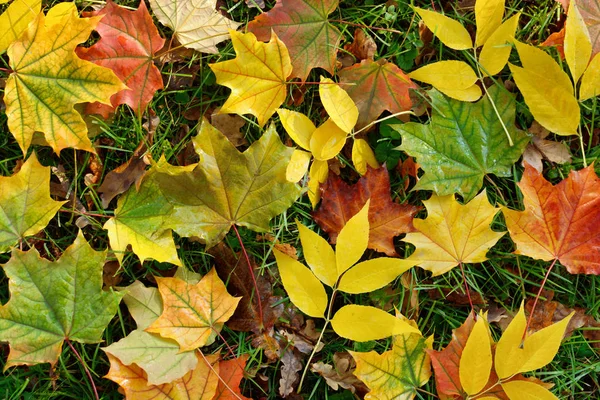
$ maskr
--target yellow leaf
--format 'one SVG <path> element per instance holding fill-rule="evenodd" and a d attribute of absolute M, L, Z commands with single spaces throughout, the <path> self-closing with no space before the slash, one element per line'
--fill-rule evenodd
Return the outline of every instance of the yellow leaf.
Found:
<path fill-rule="evenodd" d="M 457 100 L 469 102 L 473 102 L 478 100 L 481 96 L 482 92 L 480 88 L 476 83 L 470 87 L 466 89 L 456 89 L 442 88 L 438 88 L 438 90 L 448 96 Z"/>
<path fill-rule="evenodd" d="M 475 15 L 477 30 L 475 43 L 476 47 L 482 46 L 501 24 L 504 13 L 505 0 L 477 0 L 475 3 Z"/>
<path fill-rule="evenodd" d="M 359 112 L 354 102 L 346 92 L 346 91 L 330 79 L 322 76 L 320 77 L 319 94 L 324 107 L 330 117 L 339 128 L 348 133 L 353 129 L 358 119 Z"/>
<path fill-rule="evenodd" d="M 413 219 L 413 225 L 419 232 L 408 233 L 404 240 L 415 245 L 416 250 L 408 259 L 425 269 L 433 272 L 434 276 L 445 273 L 460 263 L 477 263 L 485 261 L 488 249 L 494 245 L 505 232 L 495 232 L 491 230 L 490 225 L 498 210 L 489 204 L 485 190 L 464 206 L 455 200 L 454 195 L 442 196 L 433 195 L 430 199 L 424 202 L 428 215 L 426 219 Z"/>
<path fill-rule="evenodd" d="M 253 33 L 244 34 L 234 31 L 230 31 L 233 46 L 237 56 L 235 59 L 208 65 L 216 75 L 217 83 L 231 89 L 231 94 L 218 113 L 236 113 L 242 115 L 248 113 L 256 116 L 260 127 L 264 125 L 286 98 L 286 79 L 291 73 L 292 67 L 288 51 L 283 42 L 273 32 L 269 43 L 258 42 Z"/>
<path fill-rule="evenodd" d="M 313 132 L 310 141 L 310 150 L 315 158 L 316 160 L 326 161 L 336 156 L 341 150 L 345 144 L 347 133 L 339 127 L 332 119 L 328 119 Z"/>
<path fill-rule="evenodd" d="M 506 64 L 510 55 L 512 48 L 511 43 L 513 42 L 520 15 L 520 13 L 517 13 L 502 24 L 499 28 L 494 31 L 485 43 L 479 56 L 479 62 L 482 74 L 485 76 L 492 76 L 500 72 Z"/>
<path fill-rule="evenodd" d="M 587 66 L 592 53 L 592 45 L 587 27 L 574 0 L 570 2 L 568 11 L 565 30 L 564 47 L 565 58 L 569 67 L 571 74 L 576 85 Z"/>
<path fill-rule="evenodd" d="M 291 301 L 295 305 L 304 313 L 312 317 L 323 318 L 326 310 L 328 299 L 325 289 L 321 283 L 309 269 L 297 261 L 276 249 L 273 250 L 276 259 L 283 285 Z"/>
<path fill-rule="evenodd" d="M 2 15 L 0 15 L 0 54 L 5 52 L 8 48 L 10 44 L 20 37 L 20 36 L 26 29 L 31 21 L 33 21 L 40 11 L 41 9 L 41 0 L 14 0 L 8 7 Z"/>
<path fill-rule="evenodd" d="M 472 48 L 472 41 L 470 35 L 460 22 L 454 20 L 439 13 L 427 10 L 417 7 L 412 7 L 422 19 L 424 23 L 439 39 L 442 43 L 451 48 L 457 50 L 463 50 Z"/>
<path fill-rule="evenodd" d="M 510 400 L 558 400 L 558 398 L 547 389 L 533 382 L 522 380 L 513 380 L 501 384 L 504 391 Z"/>
<path fill-rule="evenodd" d="M 495 371 L 500 379 L 505 379 L 517 373 L 523 362 L 522 357 L 522 352 L 520 348 L 522 343 L 523 334 L 527 323 L 522 304 L 519 311 L 515 316 L 501 337 L 497 344 L 495 355 Z"/>
<path fill-rule="evenodd" d="M 296 149 L 292 154 L 291 158 L 286 170 L 286 179 L 290 182 L 298 182 L 307 172 L 312 155 L 311 153 Z"/>
<path fill-rule="evenodd" d="M 525 44 L 515 40 L 513 42 L 518 52 L 523 68 L 532 71 L 537 71 L 545 76 L 545 78 L 566 91 L 572 94 L 573 92 L 573 85 L 569 77 L 555 61 L 551 56 L 542 50 L 530 45 Z"/>
<path fill-rule="evenodd" d="M 367 341 L 383 339 L 390 336 L 408 333 L 416 333 L 421 334 L 419 330 L 404 320 L 396 317 L 380 309 L 368 306 L 352 305 L 346 305 L 337 311 L 331 321 L 332 326 L 335 332 L 341 337 L 356 341 Z"/>
<path fill-rule="evenodd" d="M 320 184 L 325 182 L 327 179 L 329 170 L 327 161 L 314 160 L 310 168 L 309 174 L 308 189 L 308 193 L 309 199 L 313 208 L 314 209 L 320 200 L 321 194 L 319 188 Z"/>
<path fill-rule="evenodd" d="M 48 28 L 55 24 L 59 24 L 63 25 L 68 19 L 78 15 L 78 12 L 76 4 L 72 2 L 63 2 L 57 4 L 51 8 L 48 12 L 46 16 L 45 23 L 46 28 Z"/>
<path fill-rule="evenodd" d="M 373 151 L 365 139 L 355 139 L 353 144 L 352 153 L 352 161 L 357 171 L 360 175 L 364 175 L 367 171 L 367 164 L 372 168 L 379 168 L 379 164 L 377 160 Z"/>
<path fill-rule="evenodd" d="M 459 371 L 460 381 L 467 394 L 474 395 L 480 392 L 489 380 L 492 366 L 492 356 L 490 338 L 487 325 L 485 319 L 480 315 L 467 340 L 460 359 Z"/>
<path fill-rule="evenodd" d="M 588 66 L 581 79 L 581 83 L 579 93 L 579 100 L 583 101 L 596 96 L 596 95 L 600 94 L 600 54 L 596 54 Z"/>
<path fill-rule="evenodd" d="M 341 291 L 354 294 L 371 292 L 383 287 L 414 266 L 412 261 L 402 259 L 382 257 L 384 258 L 377 258 L 365 261 L 357 264 L 342 275 L 338 288 Z"/>
<path fill-rule="evenodd" d="M 337 271 L 335 254 L 332 248 L 326 240 L 297 221 L 296 222 L 298 227 L 300 240 L 301 242 L 305 260 L 313 272 L 322 282 L 331 287 L 335 285 L 339 276 Z"/>
<path fill-rule="evenodd" d="M 281 123 L 288 134 L 296 144 L 306 150 L 310 150 L 310 139 L 313 133 L 316 129 L 315 125 L 310 120 L 308 117 L 301 113 L 281 108 L 276 110 L 280 118 Z"/>
<path fill-rule="evenodd" d="M 369 226 L 368 213 L 370 201 L 368 199 L 362 209 L 351 218 L 341 230 L 337 238 L 336 247 L 336 260 L 338 276 L 340 276 L 360 259 L 367 247 L 369 235 Z"/>
<path fill-rule="evenodd" d="M 467 64 L 461 61 L 441 61 L 429 64 L 409 73 L 410 78 L 416 80 L 430 84 L 437 88 L 445 88 L 449 90 L 467 89 L 473 86 L 478 79 L 472 68 Z"/>

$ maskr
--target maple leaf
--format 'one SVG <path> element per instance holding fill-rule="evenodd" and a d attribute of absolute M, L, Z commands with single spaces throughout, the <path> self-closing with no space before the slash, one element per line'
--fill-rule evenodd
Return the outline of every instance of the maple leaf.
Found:
<path fill-rule="evenodd" d="M 7 80 L 4 98 L 9 129 L 25 154 L 36 131 L 44 133 L 46 141 L 57 154 L 64 148 L 71 147 L 94 152 L 85 122 L 73 106 L 78 103 L 99 101 L 110 105 L 110 96 L 126 87 L 112 71 L 76 57 L 74 49 L 78 43 L 84 42 L 98 23 L 102 17 L 79 18 L 74 3 L 67 3 L 71 6 L 68 13 L 63 13 L 65 7 L 54 6 L 48 13 L 47 17 L 40 13 L 18 40 L 14 42 L 8 50 L 12 72 Z M 45 22 L 51 20 L 51 25 Z"/>
<path fill-rule="evenodd" d="M 412 224 L 413 216 L 420 208 L 406 204 L 399 204 L 392 201 L 390 191 L 389 173 L 386 168 L 373 169 L 368 167 L 366 174 L 353 186 L 347 184 L 335 174 L 330 176 L 322 189 L 322 202 L 320 208 L 312 214 L 315 220 L 323 230 L 329 234 L 330 242 L 335 245 L 339 233 L 349 219 L 357 213 L 370 198 L 371 200 L 369 211 L 369 231 L 368 248 L 385 253 L 389 256 L 397 256 L 392 238 L 400 234 L 414 231 Z"/>
<path fill-rule="evenodd" d="M 102 114 L 106 118 L 120 104 L 128 104 L 138 116 L 143 113 L 157 90 L 163 88 L 162 78 L 159 70 L 153 63 L 153 56 L 164 46 L 165 40 L 161 38 L 143 1 L 135 12 L 116 5 L 113 1 L 109 0 L 103 9 L 93 12 L 84 13 L 85 17 L 104 16 L 95 28 L 102 38 L 90 48 L 78 47 L 76 53 L 81 58 L 112 70 L 129 88 L 121 91 L 111 97 L 111 106 L 107 106 L 96 103 L 88 105 L 87 111 Z"/>
<path fill-rule="evenodd" d="M 254 33 L 259 40 L 265 41 L 269 39 L 272 31 L 283 41 L 288 49 L 293 67 L 292 77 L 297 77 L 305 81 L 311 69 L 321 67 L 333 75 L 335 68 L 336 55 L 342 33 L 329 22 L 328 17 L 338 6 L 339 0 L 278 0 L 274 7 L 266 13 L 261 14 L 248 24 L 248 30 Z"/>
<path fill-rule="evenodd" d="M 80 232 L 72 245 L 67 248 L 59 260 L 52 262 L 41 258 L 35 248 L 25 252 L 14 249 L 8 263 L 2 266 L 9 280 L 11 296 L 9 302 L 0 307 L 0 338 L 9 342 L 11 349 L 4 369 L 17 365 L 29 365 L 48 362 L 54 365 L 58 359 L 64 339 L 84 343 L 96 343 L 102 341 L 102 332 L 116 313 L 122 294 L 102 291 L 102 271 L 107 252 L 97 252 L 92 249 Z"/>
<path fill-rule="evenodd" d="M 22 166 L 19 172 L 9 177 L 0 176 L 0 254 L 7 251 L 25 237 L 35 234 L 45 227 L 58 211 L 64 202 L 55 201 L 50 198 L 50 168 L 41 166 L 34 152 Z"/>
<path fill-rule="evenodd" d="M 244 371 L 249 355 L 247 354 L 234 359 L 219 362 L 219 377 L 220 377 L 216 393 L 212 400 L 231 400 L 235 399 L 240 400 L 249 400 L 251 399 L 241 394 L 239 388 L 241 380 L 244 378 Z"/>
<path fill-rule="evenodd" d="M 447 195 L 459 192 L 467 201 L 474 197 L 482 185 L 484 176 L 489 173 L 501 176 L 511 176 L 512 166 L 522 154 L 529 140 L 527 134 L 514 126 L 515 110 L 515 99 L 503 89 L 493 86 L 488 89 L 489 99 L 487 95 L 475 103 L 466 103 L 446 98 L 433 88 L 428 92 L 432 100 L 433 112 L 429 125 L 414 123 L 390 126 L 402 135 L 402 145 L 398 148 L 413 156 L 425 172 L 416 185 L 414 190 L 426 189 L 435 191 L 438 195 Z M 515 144 L 510 146 L 504 130 L 503 123 Z M 490 101 L 493 101 L 498 111 L 497 115 Z M 498 118 L 498 114 L 502 119 L 502 123 Z"/>
<path fill-rule="evenodd" d="M 374 351 L 365 353 L 357 352 L 350 352 L 357 365 L 354 374 L 368 386 L 371 391 L 365 395 L 365 400 L 372 400 L 413 399 L 419 387 L 425 384 L 431 378 L 431 369 L 430 358 L 425 349 L 432 349 L 433 335 L 426 339 L 419 333 L 406 333 L 393 337 L 393 349 L 380 355 Z"/>
<path fill-rule="evenodd" d="M 462 205 L 455 200 L 454 195 L 440 196 L 433 195 L 429 200 L 423 202 L 428 212 L 427 219 L 413 219 L 413 225 L 417 232 L 407 234 L 403 240 L 414 245 L 417 250 L 407 259 L 423 268 L 433 272 L 434 276 L 442 274 L 462 263 L 478 263 L 487 260 L 486 253 L 506 232 L 492 232 L 490 225 L 498 209 L 489 204 L 485 190 L 467 204 Z"/>
<path fill-rule="evenodd" d="M 554 186 L 532 167 L 526 164 L 523 176 L 518 185 L 523 195 L 524 211 L 511 210 L 505 207 L 502 208 L 509 233 L 517 248 L 515 253 L 547 261 L 555 259 L 561 262 L 570 273 L 600 274 L 600 258 L 596 250 L 600 244 L 600 198 L 598 194 L 600 187 L 600 180 L 596 175 L 592 166 L 579 171 L 572 171 L 567 178 Z"/>
<path fill-rule="evenodd" d="M 156 18 L 163 24 L 173 29 L 176 38 L 183 46 L 207 53 L 218 53 L 217 44 L 229 38 L 228 31 L 237 29 L 240 24 L 225 17 L 215 9 L 218 0 L 150 0 L 150 4 Z"/>
<path fill-rule="evenodd" d="M 225 323 L 233 314 L 241 298 L 229 296 L 224 283 L 219 279 L 214 268 L 196 284 L 191 284 L 177 278 L 156 278 L 163 303 L 163 312 L 159 318 L 146 328 L 146 332 L 157 333 L 166 338 L 171 338 L 179 344 L 181 351 L 193 350 L 213 342 Z"/>
<path fill-rule="evenodd" d="M 232 92 L 218 113 L 236 113 L 241 115 L 249 113 L 257 117 L 258 124 L 262 127 L 286 98 L 287 88 L 287 78 L 292 71 L 292 67 L 287 49 L 282 41 L 273 33 L 268 43 L 258 42 L 252 33 L 243 34 L 231 30 L 232 43 L 237 56 L 235 59 L 209 65 L 217 79 L 217 83 L 230 88 Z"/>
<path fill-rule="evenodd" d="M 217 355 L 196 355 L 198 366 L 181 378 L 177 379 L 172 382 L 159 385 L 153 385 L 148 383 L 146 374 L 141 368 L 134 364 L 127 366 L 120 362 L 117 358 L 108 353 L 108 358 L 110 362 L 110 370 L 105 377 L 117 383 L 123 390 L 127 400 L 186 400 L 190 399 L 201 400 L 212 400 L 217 392 L 219 380 L 216 374 L 219 370 Z"/>
<path fill-rule="evenodd" d="M 373 61 L 368 59 L 351 67 L 342 69 L 339 73 L 340 82 L 357 106 L 360 114 L 355 129 L 360 129 L 374 121 L 386 110 L 394 114 L 412 109 L 412 102 L 409 96 L 409 89 L 416 89 L 417 85 L 413 83 L 407 75 L 394 64 L 383 60 Z"/>
<path fill-rule="evenodd" d="M 34 20 L 41 10 L 41 0 L 14 0 L 0 16 L 0 54 L 5 52 L 13 41 L 17 40 L 26 29 L 30 22 Z"/>

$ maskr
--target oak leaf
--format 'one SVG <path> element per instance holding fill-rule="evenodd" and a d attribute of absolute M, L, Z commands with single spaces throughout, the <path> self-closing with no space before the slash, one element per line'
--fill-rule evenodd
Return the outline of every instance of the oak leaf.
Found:
<path fill-rule="evenodd" d="M 287 90 L 287 79 L 292 71 L 292 67 L 287 49 L 282 41 L 273 33 L 268 43 L 258 42 L 252 33 L 246 34 L 230 31 L 232 43 L 237 56 L 235 59 L 209 65 L 217 79 L 217 83 L 231 89 L 231 94 L 221 108 L 219 113 L 236 113 L 241 115 L 249 113 L 257 117 L 258 124 L 262 127 L 286 98 Z"/>
<path fill-rule="evenodd" d="M 13 41 L 17 40 L 26 29 L 30 22 L 34 20 L 41 10 L 41 0 L 14 0 L 0 16 L 0 54 L 5 52 Z"/>
<path fill-rule="evenodd" d="M 111 107 L 95 103 L 89 105 L 86 111 L 100 114 L 106 118 L 120 104 L 128 104 L 137 115 L 141 115 L 147 107 L 156 91 L 163 88 L 162 78 L 160 72 L 153 62 L 154 55 L 163 47 L 165 40 L 161 38 L 143 0 L 137 10 L 132 11 L 116 5 L 113 1 L 109 0 L 102 10 L 84 13 L 85 17 L 103 16 L 95 29 L 100 34 L 101 39 L 89 48 L 78 47 L 76 52 L 79 57 L 112 70 L 129 88 L 121 91 L 111 97 Z"/>
<path fill-rule="evenodd" d="M 524 211 L 511 210 L 505 207 L 502 208 L 508 230 L 517 248 L 515 253 L 546 261 L 557 260 L 571 273 L 600 274 L 600 257 L 596 250 L 600 244 L 600 198 L 598 194 L 600 187 L 600 180 L 596 175 L 592 166 L 579 171 L 572 171 L 567 178 L 554 186 L 532 167 L 526 164 L 524 175 L 518 185 L 523 195 Z"/>
<path fill-rule="evenodd" d="M 80 114 L 74 108 L 75 104 L 96 101 L 110 105 L 110 97 L 126 87 L 112 71 L 76 57 L 74 50 L 77 44 L 86 41 L 92 31 L 100 21 L 101 17 L 79 18 L 74 3 L 60 3 L 71 5 L 66 14 L 64 6 L 54 6 L 45 17 L 42 13 L 32 22 L 19 39 L 14 42 L 8 50 L 12 72 L 7 80 L 4 98 L 9 129 L 25 154 L 29 147 L 36 131 L 42 132 L 48 145 L 57 153 L 68 147 L 95 152 L 87 135 L 88 129 Z"/>
<path fill-rule="evenodd" d="M 259 40 L 265 41 L 269 39 L 272 31 L 283 41 L 288 49 L 293 67 L 291 77 L 297 77 L 305 81 L 311 69 L 321 67 L 333 75 L 335 67 L 336 54 L 342 34 L 329 22 L 328 17 L 338 6 L 339 0 L 278 0 L 275 6 L 268 12 L 261 14 L 248 24 L 248 30 L 254 33 Z"/>
<path fill-rule="evenodd" d="M 2 266 L 9 280 L 10 300 L 0 308 L 0 338 L 10 343 L 10 353 L 4 369 L 17 365 L 30 365 L 47 362 L 54 365 L 58 359 L 64 340 L 75 341 L 83 343 L 99 343 L 102 339 L 102 332 L 116 313 L 122 294 L 102 291 L 102 271 L 107 251 L 97 252 L 92 249 L 80 232 L 72 245 L 68 247 L 57 261 L 51 262 L 40 257 L 38 251 L 34 248 L 26 252 L 14 249 L 8 263 Z"/>
<path fill-rule="evenodd" d="M 50 168 L 41 166 L 34 152 L 21 167 L 20 171 L 9 177 L 0 176 L 0 253 L 6 252 L 26 236 L 34 235 L 46 226 L 65 202 L 54 201 L 50 197 Z"/>
<path fill-rule="evenodd" d="M 393 240 L 394 237 L 400 234 L 414 231 L 412 220 L 419 208 L 408 204 L 399 204 L 392 201 L 390 190 L 389 173 L 386 168 L 368 168 L 366 173 L 355 185 L 349 185 L 333 173 L 322 188 L 322 202 L 320 208 L 312 214 L 315 220 L 323 230 L 329 234 L 330 243 L 335 244 L 339 233 L 350 218 L 356 214 L 364 205 L 371 198 L 369 210 L 369 237 L 367 247 L 383 253 L 389 256 L 397 256 Z"/>

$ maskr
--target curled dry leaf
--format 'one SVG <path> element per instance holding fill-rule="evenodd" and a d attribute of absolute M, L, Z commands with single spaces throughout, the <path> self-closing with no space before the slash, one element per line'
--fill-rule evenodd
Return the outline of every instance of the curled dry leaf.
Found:
<path fill-rule="evenodd" d="M 528 163 L 538 171 L 541 173 L 543 169 L 542 160 L 545 159 L 551 162 L 561 164 L 571 162 L 571 155 L 567 146 L 564 142 L 557 142 L 546 139 L 550 132 L 539 124 L 536 120 L 529 129 L 529 133 L 533 134 L 532 141 L 524 151 L 522 164 Z"/>
<path fill-rule="evenodd" d="M 311 371 L 320 375 L 324 378 L 328 386 L 337 391 L 341 388 L 350 390 L 353 393 L 357 392 L 362 394 L 367 392 L 368 390 L 365 384 L 354 375 L 356 368 L 356 363 L 349 353 L 335 353 L 333 357 L 333 365 L 321 362 L 313 363 L 311 366 Z"/>
<path fill-rule="evenodd" d="M 287 349 L 281 358 L 282 367 L 281 368 L 281 377 L 279 381 L 279 394 L 285 398 L 293 392 L 299 378 L 298 372 L 302 369 L 302 364 L 298 355 L 296 355 L 293 349 Z"/>

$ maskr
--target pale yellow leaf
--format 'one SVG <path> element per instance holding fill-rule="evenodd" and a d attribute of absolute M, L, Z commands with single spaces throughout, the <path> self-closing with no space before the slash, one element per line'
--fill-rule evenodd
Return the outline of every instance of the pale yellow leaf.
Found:
<path fill-rule="evenodd" d="M 558 398 L 547 389 L 533 382 L 522 380 L 513 380 L 508 382 L 502 383 L 502 388 L 510 400 L 558 400 Z"/>
<path fill-rule="evenodd" d="M 368 199 L 363 208 L 350 219 L 341 230 L 337 238 L 336 247 L 336 257 L 338 276 L 340 276 L 360 259 L 367 247 L 369 235 L 369 226 L 368 213 L 370 201 Z"/>
<path fill-rule="evenodd" d="M 416 333 L 421 334 L 419 330 L 404 320 L 396 317 L 380 309 L 374 307 L 357 305 L 346 305 L 337 311 L 331 321 L 332 326 L 335 332 L 341 337 L 356 341 L 369 341 L 382 339 L 391 336 L 406 333 Z"/>
<path fill-rule="evenodd" d="M 306 150 L 310 150 L 310 139 L 313 133 L 316 129 L 315 125 L 310 120 L 306 115 L 298 112 L 280 108 L 277 111 L 281 122 L 284 128 L 293 141 L 299 146 Z"/>
<path fill-rule="evenodd" d="M 359 112 L 354 102 L 346 92 L 346 91 L 330 79 L 322 76 L 320 77 L 319 94 L 324 107 L 330 117 L 336 124 L 339 128 L 348 133 L 353 129 L 358 119 Z"/>
<path fill-rule="evenodd" d="M 366 140 L 362 139 L 355 139 L 353 144 L 352 153 L 352 161 L 357 171 L 360 175 L 364 175 L 367 171 L 367 164 L 372 168 L 379 168 L 379 164 L 377 160 L 373 151 Z"/>
<path fill-rule="evenodd" d="M 533 71 L 537 71 L 541 74 L 544 74 L 547 80 L 552 81 L 556 85 L 562 88 L 566 91 L 572 94 L 573 92 L 573 85 L 569 76 L 565 73 L 560 65 L 548 54 L 544 51 L 533 46 L 520 42 L 517 40 L 512 40 L 518 52 L 523 68 Z"/>
<path fill-rule="evenodd" d="M 480 87 L 476 83 L 470 87 L 466 89 L 437 88 L 439 91 L 452 98 L 458 100 L 468 102 L 472 102 L 476 101 L 481 98 L 482 92 Z"/>
<path fill-rule="evenodd" d="M 313 272 L 322 282 L 331 287 L 333 287 L 337 281 L 338 277 L 335 254 L 332 248 L 326 240 L 297 221 L 300 240 L 301 242 L 305 260 Z"/>
<path fill-rule="evenodd" d="M 520 15 L 520 13 L 517 13 L 502 24 L 499 28 L 494 31 L 485 43 L 479 56 L 479 60 L 481 71 L 484 76 L 492 76 L 500 72 L 506 64 L 510 55 L 512 48 L 511 44 L 513 41 Z"/>
<path fill-rule="evenodd" d="M 39 13 L 41 9 L 41 0 L 14 0 L 8 7 L 0 17 L 0 54 L 5 52 L 11 43 L 17 39 L 25 30 L 29 24 Z"/>
<path fill-rule="evenodd" d="M 475 42 L 476 47 L 483 46 L 486 42 L 502 23 L 502 18 L 504 14 L 504 10 L 505 0 L 477 0 L 475 3 L 475 15 L 477 30 Z"/>
<path fill-rule="evenodd" d="M 371 292 L 383 287 L 414 266 L 413 262 L 403 259 L 382 257 L 369 260 L 359 263 L 350 269 L 341 277 L 338 289 L 341 291 L 354 294 Z"/>
<path fill-rule="evenodd" d="M 328 298 L 325 289 L 321 283 L 309 269 L 296 260 L 276 249 L 273 250 L 276 259 L 283 285 L 291 301 L 295 305 L 304 313 L 310 316 L 318 318 L 323 318 L 327 305 Z"/>
<path fill-rule="evenodd" d="M 412 7 L 422 19 L 424 23 L 439 39 L 444 44 L 449 47 L 456 50 L 465 50 L 473 47 L 472 41 L 469 33 L 461 23 L 455 20 L 433 11 L 427 10 L 417 7 Z"/>
<path fill-rule="evenodd" d="M 291 158 L 286 170 L 286 179 L 290 182 L 298 182 L 307 172 L 312 155 L 311 153 L 296 149 L 292 154 Z"/>
<path fill-rule="evenodd" d="M 596 96 L 596 95 L 600 94 L 600 52 L 592 60 L 588 66 L 581 79 L 581 83 L 579 93 L 579 100 L 583 101 Z"/>
<path fill-rule="evenodd" d="M 449 90 L 467 89 L 474 85 L 478 78 L 472 68 L 466 62 L 450 60 L 452 61 L 441 61 L 429 64 L 409 73 L 410 78 L 419 81 L 427 83 L 437 88 L 445 88 Z"/>
<path fill-rule="evenodd" d="M 490 339 L 487 325 L 485 319 L 480 315 L 468 338 L 460 358 L 459 373 L 461 383 L 467 394 L 472 395 L 479 393 L 484 387 L 489 379 L 492 366 L 492 356 Z"/>
<path fill-rule="evenodd" d="M 310 150 L 315 158 L 316 160 L 326 161 L 336 156 L 341 150 L 345 144 L 346 140 L 347 132 L 338 127 L 338 126 L 332 119 L 328 119 L 313 132 L 310 141 Z"/>
<path fill-rule="evenodd" d="M 327 161 L 315 160 L 311 166 L 309 171 L 308 192 L 309 199 L 313 208 L 314 209 L 320 200 L 321 196 L 319 188 L 320 183 L 324 183 L 327 179 L 329 170 Z"/>
<path fill-rule="evenodd" d="M 575 1 L 571 1 L 569 7 L 566 22 L 564 44 L 564 50 L 565 58 L 570 69 L 573 80 L 576 84 L 588 65 L 592 52 L 592 45 L 588 30 L 584 21 L 579 11 L 579 8 L 575 5 Z"/>

